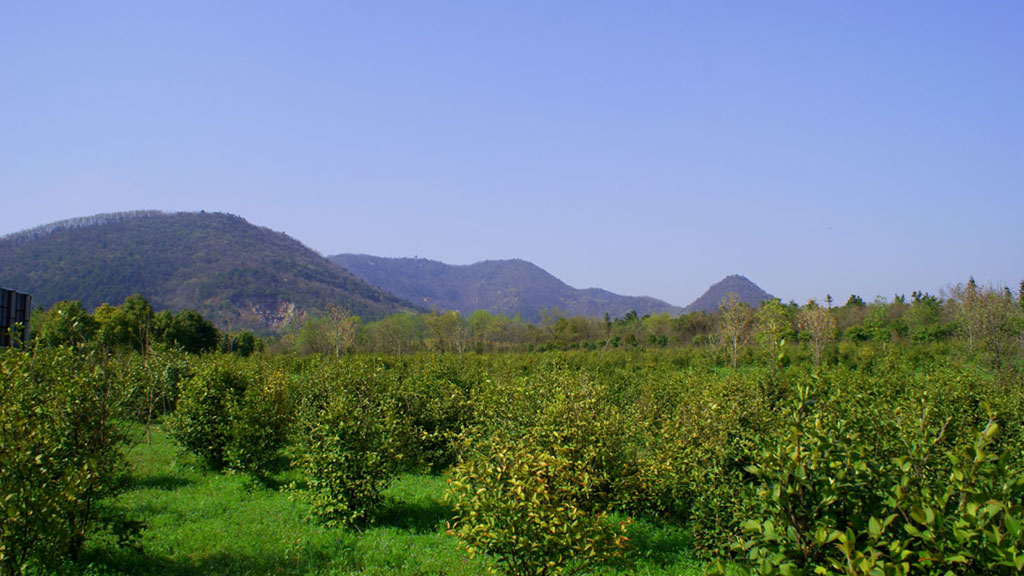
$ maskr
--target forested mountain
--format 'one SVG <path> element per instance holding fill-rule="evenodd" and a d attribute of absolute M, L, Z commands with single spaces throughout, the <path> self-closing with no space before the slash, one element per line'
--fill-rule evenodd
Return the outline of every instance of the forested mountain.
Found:
<path fill-rule="evenodd" d="M 356 254 L 339 254 L 328 258 L 372 284 L 425 307 L 440 310 L 456 310 L 466 316 L 479 309 L 510 317 L 520 314 L 523 319 L 532 322 L 540 321 L 543 311 L 557 310 L 566 315 L 600 317 L 607 313 L 612 317 L 621 317 L 633 310 L 642 315 L 664 312 L 678 314 L 682 309 L 655 298 L 622 296 L 597 288 L 581 289 L 573 288 L 534 264 L 520 259 L 484 261 L 469 265 L 452 265 L 420 258 L 386 258 Z"/>
<path fill-rule="evenodd" d="M 130 294 L 141 293 L 157 310 L 193 308 L 225 328 L 276 329 L 291 315 L 325 310 L 334 304 L 366 319 L 375 319 L 416 306 L 372 286 L 287 235 L 250 224 L 241 217 L 220 213 L 166 213 L 149 211 L 108 214 L 59 222 L 0 238 L 0 280 L 5 286 L 32 294 L 34 305 L 48 307 L 58 300 L 80 300 L 89 309 L 104 303 L 119 304 Z"/>
<path fill-rule="evenodd" d="M 695 312 L 718 312 L 720 303 L 727 298 L 728 293 L 735 293 L 740 302 L 745 302 L 756 308 L 763 301 L 768 300 L 774 297 L 742 275 L 729 275 L 722 280 L 714 284 L 700 297 L 683 310 L 688 313 Z"/>

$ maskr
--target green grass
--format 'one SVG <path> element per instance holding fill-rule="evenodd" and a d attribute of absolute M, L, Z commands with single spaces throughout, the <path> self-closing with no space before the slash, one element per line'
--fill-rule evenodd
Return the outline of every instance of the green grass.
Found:
<path fill-rule="evenodd" d="M 161 429 L 154 428 L 151 445 L 139 444 L 127 454 L 132 468 L 132 483 L 112 504 L 143 524 L 137 548 L 121 548 L 110 533 L 91 539 L 82 564 L 71 571 L 88 576 L 195 575 L 472 575 L 485 573 L 490 563 L 486 558 L 470 559 L 456 547 L 456 541 L 444 532 L 449 510 L 442 499 L 446 481 L 440 476 L 404 475 L 387 490 L 387 507 L 373 525 L 360 531 L 324 527 L 308 517 L 308 507 L 298 495 L 279 488 L 295 478 L 295 473 L 286 473 L 260 484 L 244 474 L 218 474 L 205 470 L 197 460 L 183 453 Z M 689 544 L 683 531 L 640 520 L 630 530 L 634 545 L 635 575 L 700 574 L 700 565 L 688 556 Z"/>

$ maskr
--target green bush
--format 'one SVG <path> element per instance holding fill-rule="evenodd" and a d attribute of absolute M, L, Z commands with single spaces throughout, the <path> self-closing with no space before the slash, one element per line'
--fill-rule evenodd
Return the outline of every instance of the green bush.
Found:
<path fill-rule="evenodd" d="M 255 380 L 247 386 L 243 395 L 232 406 L 230 417 L 230 435 L 226 451 L 227 461 L 231 467 L 265 477 L 274 470 L 282 449 L 286 445 L 294 418 L 294 403 L 290 378 L 287 374 L 279 370 L 264 368 L 256 373 Z"/>
<path fill-rule="evenodd" d="M 677 387 L 679 399 L 674 408 L 667 410 L 660 434 L 663 459 L 671 464 L 674 476 L 668 478 L 662 489 L 666 493 L 665 508 L 671 517 L 685 518 L 692 534 L 695 551 L 704 557 L 718 557 L 730 554 L 729 543 L 740 531 L 739 521 L 757 508 L 757 499 L 745 497 L 745 488 L 753 478 L 747 467 L 754 463 L 761 440 L 778 426 L 777 404 L 782 401 L 778 391 L 762 378 L 766 372 L 758 371 L 751 373 L 729 373 L 723 376 L 707 373 L 688 374 Z"/>
<path fill-rule="evenodd" d="M 225 468 L 229 463 L 229 445 L 232 439 L 232 414 L 241 402 L 250 383 L 239 367 L 228 357 L 219 356 L 206 359 L 189 379 L 183 381 L 176 411 L 170 417 L 167 424 L 171 435 L 187 449 L 198 456 L 211 468 L 217 470 Z"/>
<path fill-rule="evenodd" d="M 453 471 L 446 497 L 454 506 L 454 519 L 449 525 L 449 532 L 471 556 L 480 553 L 491 555 L 507 575 L 583 574 L 601 565 L 622 561 L 628 541 L 626 534 L 629 521 L 612 522 L 606 509 L 591 506 L 597 479 L 582 470 L 569 451 L 556 448 L 552 451 L 538 450 L 536 438 L 528 437 L 522 440 L 492 439 L 474 456 L 464 459 Z"/>
<path fill-rule="evenodd" d="M 742 523 L 745 534 L 735 545 L 741 559 L 755 574 L 845 574 L 849 575 L 960 574 L 1018 574 L 1024 566 L 1024 532 L 1021 528 L 1024 477 L 1008 465 L 1008 458 L 990 453 L 999 429 L 992 419 L 977 433 L 955 423 L 962 412 L 956 393 L 940 402 L 925 397 L 917 401 L 917 412 L 881 403 L 876 397 L 861 408 L 875 413 L 875 419 L 863 418 L 860 431 L 839 415 L 855 413 L 855 403 L 827 402 L 814 396 L 808 388 L 801 388 L 795 405 L 786 415 L 784 428 L 770 440 L 751 469 L 759 481 L 757 496 L 763 504 L 761 514 Z M 931 416 L 933 401 L 947 415 L 939 420 Z"/>
<path fill-rule="evenodd" d="M 412 359 L 395 382 L 390 393 L 394 397 L 403 418 L 415 433 L 415 446 L 409 446 L 408 461 L 435 472 L 443 470 L 455 463 L 457 446 L 456 440 L 460 432 L 472 423 L 474 415 L 473 406 L 470 400 L 470 392 L 487 378 L 475 356 L 429 355 Z"/>
<path fill-rule="evenodd" d="M 270 472 L 287 440 L 294 415 L 290 379 L 285 373 L 252 360 L 241 359 L 232 355 L 217 354 L 204 357 L 193 375 L 182 382 L 176 411 L 169 417 L 167 423 L 171 435 L 187 449 L 198 456 L 211 468 L 217 470 L 231 468 L 263 476 Z"/>
<path fill-rule="evenodd" d="M 104 498 L 115 493 L 121 484 L 125 468 L 122 452 L 125 436 L 116 424 L 124 396 L 97 361 L 66 347 L 37 350 L 34 355 L 12 350 L 0 351 L 0 572 L 10 575 L 22 573 L 31 562 L 51 567 L 67 560 L 76 560 L 90 532 L 113 512 L 102 503 Z"/>
<path fill-rule="evenodd" d="M 794 407 L 787 411 L 782 430 L 761 452 L 757 462 L 749 468 L 760 482 L 756 496 L 763 506 L 760 518 L 747 520 L 742 526 L 746 536 L 737 545 L 757 574 L 792 573 L 828 565 L 836 551 L 830 534 L 845 529 L 859 531 L 867 528 L 872 515 L 880 511 L 881 499 L 873 472 L 877 463 L 871 459 L 868 444 L 843 420 L 822 411 L 815 411 L 811 406 L 820 400 L 812 396 L 810 388 L 801 385 Z"/>
<path fill-rule="evenodd" d="M 162 416 L 166 416 L 173 411 L 176 405 L 181 382 L 191 376 L 190 356 L 160 345 L 154 345 L 148 349 L 146 354 L 130 353 L 114 354 L 107 359 L 108 371 L 127 395 L 128 407 L 133 418 L 145 425 L 148 444 L 152 425 Z"/>
<path fill-rule="evenodd" d="M 397 403 L 386 394 L 386 387 L 370 374 L 328 372 L 314 377 L 305 390 L 296 425 L 296 438 L 292 460 L 305 474 L 307 483 L 304 493 L 310 502 L 313 514 L 329 525 L 355 526 L 371 521 L 380 510 L 384 501 L 383 491 L 407 462 L 406 448 L 413 444 L 413 435 L 409 426 L 401 417 Z"/>

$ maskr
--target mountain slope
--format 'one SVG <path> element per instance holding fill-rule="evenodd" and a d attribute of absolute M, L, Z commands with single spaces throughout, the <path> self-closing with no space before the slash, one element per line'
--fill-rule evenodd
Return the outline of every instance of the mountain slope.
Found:
<path fill-rule="evenodd" d="M 129 295 L 140 292 L 157 309 L 194 308 L 224 327 L 266 330 L 279 327 L 289 316 L 337 305 L 367 319 L 380 318 L 413 305 L 368 284 L 287 235 L 250 224 L 241 217 L 219 213 L 185 213 L 133 212 L 103 215 L 60 222 L 0 238 L 0 279 L 7 286 L 31 293 L 35 304 L 47 307 L 62 299 L 81 300 L 88 309 L 105 302 L 117 305 Z"/>
<path fill-rule="evenodd" d="M 680 309 L 655 298 L 622 296 L 600 289 L 574 289 L 533 263 L 517 259 L 484 261 L 469 265 L 450 265 L 420 258 L 386 258 L 356 254 L 339 254 L 328 258 L 374 285 L 420 305 L 441 310 L 457 310 L 466 315 L 478 310 L 508 316 L 519 313 L 524 320 L 535 322 L 541 319 L 542 311 L 556 309 L 568 315 L 600 317 L 607 313 L 614 318 L 634 310 L 641 315 L 665 312 L 676 314 Z"/>
<path fill-rule="evenodd" d="M 745 302 L 756 308 L 763 301 L 774 297 L 745 277 L 740 275 L 729 275 L 722 280 L 714 284 L 700 297 L 684 309 L 685 313 L 700 312 L 718 312 L 720 303 L 727 298 L 728 293 L 735 293 L 741 302 Z"/>

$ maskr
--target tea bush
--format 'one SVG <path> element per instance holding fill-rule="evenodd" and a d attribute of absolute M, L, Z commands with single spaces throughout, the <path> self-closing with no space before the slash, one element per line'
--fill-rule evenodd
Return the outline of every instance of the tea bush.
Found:
<path fill-rule="evenodd" d="M 412 429 L 416 442 L 409 446 L 407 457 L 408 462 L 439 473 L 454 463 L 457 456 L 457 437 L 464 429 L 472 424 L 474 417 L 473 405 L 470 399 L 472 391 L 488 378 L 481 363 L 475 356 L 431 355 L 414 358 L 406 362 L 389 392 L 394 398 L 403 418 Z"/>
<path fill-rule="evenodd" d="M 229 440 L 225 450 L 228 463 L 231 467 L 263 477 L 274 471 L 282 449 L 286 444 L 295 418 L 294 411 L 293 385 L 289 375 L 278 369 L 261 365 L 254 374 L 255 378 L 249 384 L 240 398 L 231 407 L 230 416 Z"/>
<path fill-rule="evenodd" d="M 227 356 L 206 357 L 193 376 L 182 383 L 177 409 L 167 421 L 170 434 L 187 449 L 201 458 L 207 465 L 216 470 L 224 469 L 229 463 L 229 446 L 232 440 L 232 414 L 241 402 L 250 384 L 250 379 L 238 362 Z"/>
<path fill-rule="evenodd" d="M 393 373 L 384 372 L 380 367 L 334 365 L 322 366 L 304 375 L 307 379 L 297 418 L 292 460 L 305 473 L 307 485 L 302 491 L 309 500 L 314 514 L 329 525 L 358 526 L 372 520 L 384 502 L 383 491 L 408 461 L 405 449 L 413 444 L 414 435 L 410 426 L 401 416 L 398 404 L 388 393 Z"/>
<path fill-rule="evenodd" d="M 482 553 L 491 555 L 504 573 L 511 575 L 583 574 L 599 566 L 623 560 L 628 541 L 627 532 L 629 521 L 613 522 L 607 509 L 593 503 L 595 491 L 600 490 L 600 480 L 581 470 L 571 451 L 556 447 L 546 450 L 538 449 L 538 438 L 528 436 L 520 440 L 496 437 L 479 445 L 473 455 L 464 459 L 453 471 L 446 496 L 454 508 L 454 519 L 449 525 L 449 532 L 471 556 Z"/>
<path fill-rule="evenodd" d="M 991 574 L 1017 574 L 1024 565 L 1024 536 L 1020 524 L 1024 476 L 1008 465 L 1008 458 L 991 453 L 999 426 L 991 419 L 979 430 L 971 425 L 974 415 L 961 407 L 974 405 L 970 391 L 944 389 L 945 395 L 933 399 L 926 390 L 917 392 L 916 409 L 878 403 L 877 398 L 860 408 L 875 415 L 874 419 L 862 417 L 859 430 L 842 416 L 854 413 L 856 403 L 819 401 L 809 387 L 801 387 L 793 407 L 787 411 L 783 428 L 768 442 L 751 469 L 759 481 L 756 495 L 762 506 L 760 514 L 743 522 L 744 536 L 734 545 L 742 561 L 756 574 Z M 841 390 L 827 389 L 819 393 L 841 394 Z"/>
<path fill-rule="evenodd" d="M 90 532 L 115 513 L 103 503 L 105 498 L 115 493 L 122 484 L 125 467 L 121 449 L 127 440 L 116 419 L 121 413 L 125 396 L 95 356 L 81 354 L 70 348 L 62 347 L 38 350 L 32 355 L 19 350 L 0 351 L 0 572 L 10 575 L 22 573 L 32 562 L 49 567 L 76 560 Z"/>

